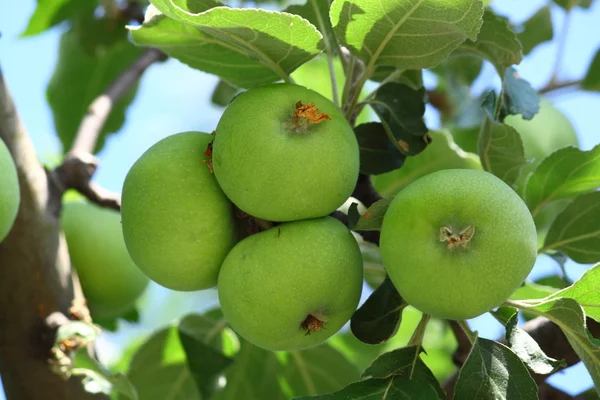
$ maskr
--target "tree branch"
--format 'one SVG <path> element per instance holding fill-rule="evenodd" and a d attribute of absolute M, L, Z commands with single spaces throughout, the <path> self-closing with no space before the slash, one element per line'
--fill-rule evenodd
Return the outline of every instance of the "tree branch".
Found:
<path fill-rule="evenodd" d="M 538 92 L 540 94 L 546 94 L 554 91 L 565 90 L 565 89 L 576 90 L 580 89 L 581 80 L 566 80 L 568 81 L 557 82 L 551 83 L 544 87 L 539 89 Z"/>
<path fill-rule="evenodd" d="M 354 190 L 351 196 L 362 202 L 368 209 L 371 205 L 382 198 L 375 190 L 372 185 L 370 181 L 370 176 L 366 174 L 360 173 Z"/>
<path fill-rule="evenodd" d="M 0 72 L 0 137 L 6 144 L 16 164 L 21 196 L 21 201 L 16 220 L 9 234 L 0 246 L 0 372 L 7 398 L 32 400 L 55 399 L 81 400 L 104 398 L 86 393 L 80 382 L 75 379 L 65 382 L 51 372 L 48 362 L 54 339 L 51 328 L 47 326 L 45 320 L 51 313 L 58 312 L 68 316 L 70 307 L 80 289 L 72 280 L 70 262 L 65 240 L 60 228 L 56 211 L 60 206 L 60 191 L 49 177 L 38 159 L 33 146 L 18 115 L 13 101 Z"/>
<path fill-rule="evenodd" d="M 154 63 L 166 58 L 165 54 L 155 49 L 146 49 L 139 58 L 128 67 L 110 86 L 105 92 L 94 100 L 90 106 L 77 131 L 72 147 L 66 157 L 64 162 L 51 173 L 53 181 L 62 193 L 68 189 L 75 189 L 85 196 L 91 202 L 104 207 L 120 210 L 120 196 L 104 189 L 91 181 L 92 177 L 98 166 L 98 159 L 92 154 L 96 145 L 98 138 L 114 104 L 136 83 L 147 68 Z"/>

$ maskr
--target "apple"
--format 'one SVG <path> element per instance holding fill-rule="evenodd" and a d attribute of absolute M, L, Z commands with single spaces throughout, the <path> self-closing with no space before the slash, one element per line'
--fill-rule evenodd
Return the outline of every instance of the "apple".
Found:
<path fill-rule="evenodd" d="M 341 112 L 330 100 L 311 90 L 298 85 L 281 83 L 257 87 L 240 94 L 224 112 L 217 126 L 213 150 L 213 162 L 215 175 L 219 184 L 229 199 L 241 210 L 255 217 L 267 220 L 280 222 L 322 217 L 336 210 L 351 194 L 357 181 L 359 169 L 359 153 L 357 140 L 352 129 Z"/>
<path fill-rule="evenodd" d="M 405 300 L 419 310 L 438 318 L 462 320 L 476 317 L 501 304 L 519 287 L 531 271 L 537 257 L 537 237 L 534 221 L 526 205 L 514 190 L 500 179 L 485 171 L 464 169 L 450 169 L 431 173 L 411 183 L 396 195 L 384 217 L 381 230 L 380 247 L 383 263 L 392 282 Z"/>
<path fill-rule="evenodd" d="M 363 265 L 359 247 L 351 232 L 340 222 L 330 217 L 284 223 L 240 241 L 226 257 L 219 275 L 218 292 L 221 307 L 232 328 L 245 339 L 257 346 L 272 351 L 300 349 L 318 345 L 337 332 L 350 318 L 356 310 L 361 295 L 363 279 Z"/>
<path fill-rule="evenodd" d="M 220 188 L 211 170 L 208 154 L 213 136 L 203 132 L 184 132 L 164 138 L 147 150 L 134 164 L 126 176 L 122 193 L 122 228 L 128 252 L 135 263 L 150 279 L 167 288 L 182 291 L 201 290 L 216 286 L 219 269 L 225 257 L 236 241 L 236 233 L 232 205 Z"/>
<path fill-rule="evenodd" d="M 10 153 L 4 142 L 0 139 L 0 169 L 1 173 L 0 180 L 0 243 L 4 240 L 13 226 L 18 210 L 20 202 L 20 192 L 17 171 L 14 162 Z"/>
<path fill-rule="evenodd" d="M 64 203 L 61 215 L 61 222 L 67 242 L 72 263 L 76 270 L 89 308 L 93 318 L 113 318 L 121 316 L 132 310 L 136 301 L 147 287 L 149 280 L 137 267 L 127 252 L 122 234 L 119 212 L 87 203 L 70 201 Z"/>

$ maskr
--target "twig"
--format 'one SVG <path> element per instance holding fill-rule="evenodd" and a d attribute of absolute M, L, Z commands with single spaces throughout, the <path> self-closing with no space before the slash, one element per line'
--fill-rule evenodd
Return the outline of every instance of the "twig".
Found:
<path fill-rule="evenodd" d="M 538 90 L 538 94 L 546 94 L 550 92 L 562 90 L 567 89 L 575 90 L 579 89 L 581 82 L 580 78 L 579 80 L 568 80 L 560 82 L 549 83 L 548 85 Z"/>
<path fill-rule="evenodd" d="M 92 154 L 101 131 L 114 105 L 139 79 L 145 70 L 155 62 L 165 59 L 165 54 L 155 49 L 146 49 L 139 58 L 135 61 L 120 75 L 116 79 L 105 92 L 94 100 L 90 106 L 80 125 L 71 148 L 62 164 L 49 174 L 59 192 L 60 197 L 67 189 L 75 189 L 95 204 L 120 211 L 120 195 L 108 191 L 91 181 L 92 177 L 98 166 L 98 159 Z"/>
<path fill-rule="evenodd" d="M 453 355 L 453 361 L 459 368 L 463 365 L 467 358 L 471 350 L 472 344 L 469 338 L 465 332 L 457 321 L 451 320 L 453 321 L 449 321 L 450 326 L 454 334 L 458 344 L 457 348 Z"/>
<path fill-rule="evenodd" d="M 550 85 L 557 83 L 560 72 L 561 63 L 565 49 L 566 45 L 570 22 L 571 18 L 571 11 L 566 9 L 562 27 L 558 41 L 557 51 L 550 81 Z"/>
<path fill-rule="evenodd" d="M 69 155 L 76 156 L 81 153 L 93 153 L 98 137 L 111 111 L 114 104 L 137 82 L 144 71 L 155 62 L 165 59 L 165 54 L 155 49 L 146 49 L 138 59 L 117 78 L 105 92 L 94 100 L 88 109 L 87 113 L 81 123 L 75 137 L 73 145 L 69 152 Z"/>

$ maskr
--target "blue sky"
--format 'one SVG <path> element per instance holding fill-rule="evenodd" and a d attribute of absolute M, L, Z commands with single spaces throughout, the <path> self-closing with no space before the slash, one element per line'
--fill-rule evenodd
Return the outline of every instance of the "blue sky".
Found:
<path fill-rule="evenodd" d="M 95 177 L 96 181 L 111 190 L 120 192 L 126 173 L 138 157 L 149 147 L 163 137 L 185 130 L 213 131 L 222 110 L 210 104 L 212 89 L 217 81 L 215 77 L 189 68 L 175 60 L 170 60 L 163 64 L 152 66 L 143 76 L 137 98 L 127 113 L 127 122 L 119 134 L 111 137 L 100 154 L 101 165 Z M 0 0 L 0 65 L 14 97 L 19 111 L 38 152 L 43 159 L 49 159 L 60 152 L 60 145 L 55 136 L 51 112 L 46 102 L 45 89 L 56 62 L 60 27 L 39 36 L 25 39 L 18 38 L 35 6 L 34 0 Z M 195 294 L 175 293 L 152 285 L 143 301 L 146 310 L 154 310 L 154 313 L 143 312 L 140 326 L 123 325 L 119 334 L 106 334 L 100 342 L 106 362 L 113 360 L 130 339 L 166 323 L 172 319 L 189 311 L 205 309 L 216 303 L 215 292 L 211 290 Z M 590 11 L 575 10 L 570 20 L 565 52 L 560 63 L 560 78 L 565 80 L 582 77 L 600 44 L 600 35 L 590 34 L 597 31 L 600 20 L 600 2 L 596 2 Z M 572 92 L 550 97 L 554 104 L 567 115 L 575 127 L 582 147 L 587 150 L 600 142 L 599 118 L 600 94 Z M 537 47 L 516 69 L 536 88 L 544 86 L 549 78 L 555 63 L 557 44 L 555 40 Z M 508 16 L 514 21 L 522 21 L 547 2 L 540 0 L 494 0 L 491 4 L 499 14 Z M 586 370 L 579 365 L 551 378 L 551 382 L 567 389 L 574 394 L 592 385 Z M 500 326 L 490 317 L 484 316 L 471 321 L 481 336 L 495 338 L 501 333 Z M 556 272 L 556 265 L 542 256 L 536 265 L 533 277 Z M 556 8 L 553 13 L 555 36 L 560 36 L 565 14 Z M 567 269 L 571 278 L 576 279 L 589 267 L 570 263 Z M 493 69 L 487 67 L 479 82 L 498 81 Z M 434 128 L 437 122 L 435 112 L 429 109 L 426 115 L 428 125 Z M 159 311 L 178 309 L 177 314 Z"/>

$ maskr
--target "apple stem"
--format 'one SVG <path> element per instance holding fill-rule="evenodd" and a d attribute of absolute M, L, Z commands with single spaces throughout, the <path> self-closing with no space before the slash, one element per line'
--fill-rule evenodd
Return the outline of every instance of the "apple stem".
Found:
<path fill-rule="evenodd" d="M 309 335 L 313 332 L 316 332 L 322 329 L 325 329 L 324 324 L 324 322 L 320 320 L 316 317 L 310 314 L 309 314 L 301 324 L 301 328 L 306 331 L 305 335 Z"/>
<path fill-rule="evenodd" d="M 455 246 L 459 246 L 465 248 L 472 238 L 473 238 L 475 230 L 474 226 L 471 225 L 466 228 L 458 233 L 455 233 L 455 230 L 453 228 L 444 226 L 440 230 L 439 241 L 446 243 L 449 249 Z"/>

